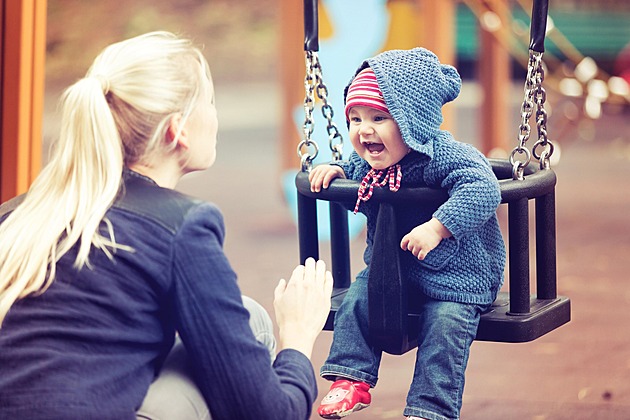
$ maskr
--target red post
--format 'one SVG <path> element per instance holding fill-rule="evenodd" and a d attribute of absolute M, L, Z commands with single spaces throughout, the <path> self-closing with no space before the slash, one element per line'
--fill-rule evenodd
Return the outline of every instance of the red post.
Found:
<path fill-rule="evenodd" d="M 2 26 L 0 33 L 0 69 L 2 76 L 0 90 L 0 133 L 1 156 L 0 177 L 0 198 L 2 202 L 27 190 L 30 184 L 40 171 L 42 151 L 42 129 L 44 89 L 44 76 L 47 0 L 0 0 L 2 7 L 0 14 L 0 22 Z"/>
<path fill-rule="evenodd" d="M 280 30 L 280 81 L 282 88 L 282 109 L 280 149 L 282 172 L 292 169 L 299 169 L 300 163 L 297 153 L 297 146 L 301 139 L 301 132 L 297 129 L 293 120 L 293 114 L 295 106 L 304 101 L 304 77 L 305 71 L 303 41 L 304 43 L 303 10 L 303 2 L 298 0 L 282 0 L 280 7 L 280 22 L 282 22 Z"/>
<path fill-rule="evenodd" d="M 421 7 L 420 12 L 423 15 L 424 29 L 422 36 L 422 46 L 434 52 L 442 63 L 452 65 L 456 65 L 456 44 L 455 40 L 456 34 L 456 6 L 454 0 L 415 0 L 419 2 Z M 455 113 L 452 104 L 446 104 L 443 109 L 444 122 L 441 129 L 452 130 L 455 125 Z"/>
<path fill-rule="evenodd" d="M 506 157 L 508 152 L 509 136 L 509 102 L 511 85 L 510 84 L 510 58 L 509 53 L 505 47 L 498 39 L 503 29 L 509 25 L 510 18 L 509 5 L 506 0 L 484 0 L 484 4 L 488 10 L 484 13 L 492 13 L 493 15 L 482 15 L 479 32 L 478 77 L 483 93 L 482 107 L 479 111 L 479 120 L 481 121 L 480 148 L 483 153 L 492 157 Z"/>

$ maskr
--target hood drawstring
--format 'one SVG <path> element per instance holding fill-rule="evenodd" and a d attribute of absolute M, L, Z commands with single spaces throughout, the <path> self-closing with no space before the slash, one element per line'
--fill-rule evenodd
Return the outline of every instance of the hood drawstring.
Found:
<path fill-rule="evenodd" d="M 381 178 L 385 172 L 385 170 L 380 170 L 370 169 L 361 182 L 361 184 L 358 190 L 358 196 L 354 210 L 355 215 L 358 211 L 361 201 L 367 202 L 373 194 L 373 190 L 375 186 L 382 187 L 389 183 L 389 190 L 395 192 L 399 190 L 402 177 L 402 173 L 400 164 L 396 164 L 395 166 L 390 166 L 387 170 L 385 177 L 381 180 Z M 369 189 L 366 195 L 366 189 Z"/>

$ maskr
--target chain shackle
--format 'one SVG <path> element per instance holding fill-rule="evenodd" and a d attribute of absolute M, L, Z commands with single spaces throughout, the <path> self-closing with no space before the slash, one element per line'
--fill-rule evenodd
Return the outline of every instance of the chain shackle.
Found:
<path fill-rule="evenodd" d="M 308 140 L 302 140 L 297 147 L 297 153 L 300 159 L 302 172 L 308 172 L 312 167 L 312 162 L 318 154 L 319 150 L 317 143 L 313 141 Z M 313 149 L 312 153 L 308 152 L 310 147 L 314 148 Z M 307 148 L 305 152 L 301 152 L 303 148 Z"/>
<path fill-rule="evenodd" d="M 524 179 L 524 168 L 528 165 L 531 160 L 531 154 L 529 150 L 525 147 L 517 147 L 513 149 L 509 157 L 509 160 L 513 168 L 512 175 L 514 180 L 520 180 Z M 517 155 L 524 155 L 524 159 L 517 159 Z"/>

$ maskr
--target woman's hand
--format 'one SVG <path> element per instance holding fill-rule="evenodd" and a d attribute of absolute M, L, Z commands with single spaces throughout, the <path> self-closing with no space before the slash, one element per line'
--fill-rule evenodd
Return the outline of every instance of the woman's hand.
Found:
<path fill-rule="evenodd" d="M 342 168 L 336 165 L 331 165 L 323 164 L 317 166 L 310 171 L 309 176 L 309 181 L 311 185 L 311 192 L 320 192 L 322 188 L 327 189 L 329 186 L 331 181 L 336 178 L 345 178 L 345 174 Z"/>
<path fill-rule="evenodd" d="M 280 349 L 291 348 L 298 350 L 310 358 L 315 340 L 323 328 L 330 311 L 333 282 L 332 274 L 327 270 L 324 261 L 316 261 L 312 258 L 306 259 L 305 266 L 300 265 L 295 268 L 289 281 L 281 279 L 274 292 L 274 308 L 279 330 L 279 339 Z"/>

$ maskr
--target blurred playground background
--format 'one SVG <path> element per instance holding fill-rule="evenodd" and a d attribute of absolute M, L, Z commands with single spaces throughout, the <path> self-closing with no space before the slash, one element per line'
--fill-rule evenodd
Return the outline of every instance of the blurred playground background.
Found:
<path fill-rule="evenodd" d="M 629 287 L 630 217 L 630 3 L 625 0 L 550 0 L 546 62 L 550 138 L 558 146 L 552 164 L 557 173 L 558 291 L 572 299 L 572 322 L 530 344 L 475 343 L 471 356 L 462 419 L 630 419 L 630 340 Z M 304 67 L 302 0 L 136 0 L 121 2 L 74 0 L 47 0 L 42 161 L 57 129 L 56 103 L 61 89 L 83 75 L 95 55 L 109 43 L 148 31 L 162 29 L 181 33 L 202 44 L 213 71 L 220 123 L 218 163 L 207 172 L 183 179 L 180 190 L 217 203 L 225 213 L 227 228 L 226 251 L 239 277 L 242 289 L 272 312 L 272 291 L 278 278 L 288 275 L 298 260 L 297 237 L 284 176 L 299 168 L 296 148 L 301 136 Z M 320 5 L 320 57 L 334 108 L 341 109 L 340 90 L 360 61 L 384 49 L 424 46 L 436 51 L 442 61 L 456 65 L 465 79 L 461 97 L 446 109 L 446 126 L 459 140 L 473 143 L 489 155 L 503 157 L 516 145 L 525 74 L 531 0 L 321 0 Z M 385 357 L 372 408 L 352 416 L 358 419 L 399 419 L 413 368 L 413 353 L 398 357 Z M 317 369 L 325 357 L 333 335 L 325 331 L 318 342 L 313 361 Z M 353 271 L 360 269 L 363 237 L 353 240 Z M 316 131 L 322 155 L 326 156 L 327 137 Z M 320 380 L 320 393 L 327 391 L 327 383 Z M 320 118 L 315 125 L 321 131 L 326 122 Z"/>
<path fill-rule="evenodd" d="M 268 101 L 278 100 L 278 107 L 260 107 L 252 118 L 266 119 L 280 127 L 279 140 L 280 171 L 293 170 L 300 163 L 293 150 L 301 133 L 304 70 L 302 1 L 296 0 L 175 0 L 136 0 L 119 4 L 78 0 L 47 0 L 46 59 L 45 78 L 47 92 L 57 92 L 82 75 L 93 57 L 109 42 L 151 30 L 164 29 L 190 36 L 202 45 L 211 64 L 218 92 L 225 86 L 274 87 Z M 477 135 L 482 139 L 478 146 L 489 156 L 504 157 L 513 147 L 514 127 L 521 115 L 509 111 L 508 102 L 522 99 L 522 85 L 526 72 L 531 0 L 449 0 L 437 2 L 426 0 L 320 0 L 320 57 L 332 105 L 341 107 L 341 91 L 358 62 L 385 49 L 424 46 L 436 52 L 442 61 L 457 66 L 466 83 L 461 99 L 479 106 L 480 112 L 465 125 L 465 132 L 458 132 L 456 120 L 466 117 L 454 115 L 455 105 L 445 107 L 445 128 L 454 131 L 457 137 Z M 593 123 L 604 113 L 619 113 L 628 108 L 628 84 L 630 80 L 630 3 L 622 0 L 551 0 L 544 60 L 547 67 L 545 85 L 550 96 L 547 106 L 561 129 L 553 135 L 558 148 L 576 139 L 566 139 L 567 126 L 580 125 L 579 137 L 593 139 Z M 315 136 L 325 139 L 324 124 L 316 124 Z M 343 128 L 343 117 L 336 114 L 334 122 Z M 323 149 L 321 160 L 330 156 Z"/>

